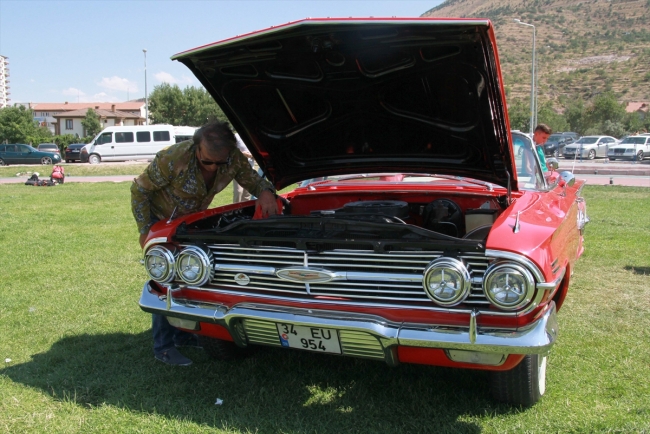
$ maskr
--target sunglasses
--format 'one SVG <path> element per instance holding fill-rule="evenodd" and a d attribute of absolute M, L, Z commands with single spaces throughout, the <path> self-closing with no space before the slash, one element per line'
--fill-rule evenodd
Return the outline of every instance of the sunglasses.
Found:
<path fill-rule="evenodd" d="M 214 161 L 206 160 L 202 159 L 201 154 L 202 154 L 201 149 L 199 146 L 199 160 L 202 165 L 207 166 L 217 165 L 218 166 L 229 165 L 231 162 L 231 158 L 230 155 L 226 161 Z"/>

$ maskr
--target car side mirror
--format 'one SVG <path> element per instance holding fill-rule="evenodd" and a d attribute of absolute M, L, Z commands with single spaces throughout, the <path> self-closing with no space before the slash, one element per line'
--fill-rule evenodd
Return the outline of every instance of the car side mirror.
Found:
<path fill-rule="evenodd" d="M 546 161 L 546 165 L 549 170 L 552 171 L 556 171 L 559 167 L 559 163 L 557 159 L 555 158 L 548 158 Z"/>

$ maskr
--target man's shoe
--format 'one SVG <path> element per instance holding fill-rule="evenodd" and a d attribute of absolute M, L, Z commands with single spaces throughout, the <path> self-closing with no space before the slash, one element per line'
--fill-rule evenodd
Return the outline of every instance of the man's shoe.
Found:
<path fill-rule="evenodd" d="M 174 343 L 175 347 L 178 348 L 186 347 L 197 348 L 201 349 L 202 347 L 199 342 L 198 336 L 193 334 L 192 334 L 180 341 Z"/>
<path fill-rule="evenodd" d="M 175 348 L 172 348 L 168 350 L 155 355 L 155 358 L 160 361 L 169 365 L 176 366 L 188 366 L 192 364 L 192 360 L 191 360 L 183 355 Z"/>

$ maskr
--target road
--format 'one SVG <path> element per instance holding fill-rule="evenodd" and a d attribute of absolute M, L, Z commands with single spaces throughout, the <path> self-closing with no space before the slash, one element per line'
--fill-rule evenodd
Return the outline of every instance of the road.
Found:
<path fill-rule="evenodd" d="M 573 171 L 577 179 L 585 179 L 589 185 L 615 185 L 645 187 L 650 187 L 650 159 L 638 163 L 632 162 L 609 162 L 609 160 L 603 159 L 588 161 L 579 161 L 567 160 L 560 158 L 558 171 Z M 133 175 L 91 176 L 66 176 L 66 182 L 131 182 L 138 174 Z M 15 183 L 24 183 L 28 177 L 22 177 L 0 178 L 0 184 Z M 42 166 L 37 165 L 41 172 L 47 173 Z M 114 164 L 134 164 L 131 162 L 124 163 L 111 163 Z"/>

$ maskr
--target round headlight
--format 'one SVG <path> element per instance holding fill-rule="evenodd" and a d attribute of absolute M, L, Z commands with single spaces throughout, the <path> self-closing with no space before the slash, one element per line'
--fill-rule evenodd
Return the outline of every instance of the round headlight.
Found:
<path fill-rule="evenodd" d="M 433 261 L 424 271 L 423 286 L 429 298 L 438 304 L 444 306 L 453 306 L 462 302 L 468 295 L 471 287 L 471 283 L 469 271 L 461 261 L 453 258 L 440 258 Z"/>
<path fill-rule="evenodd" d="M 509 263 L 498 263 L 489 267 L 486 271 L 484 282 L 484 290 L 487 297 L 495 306 L 504 310 L 515 310 L 527 304 L 532 299 L 535 287 L 535 282 L 531 273 L 525 268 L 517 264 Z"/>
<path fill-rule="evenodd" d="M 161 246 L 155 246 L 146 252 L 144 260 L 146 271 L 150 278 L 161 283 L 167 283 L 174 279 L 175 256 L 171 251 L 165 247 Z"/>
<path fill-rule="evenodd" d="M 188 284 L 199 286 L 205 284 L 210 278 L 212 269 L 210 259 L 207 253 L 198 247 L 194 246 L 189 246 L 181 252 L 177 260 L 176 267 L 176 272 L 181 279 Z"/>

